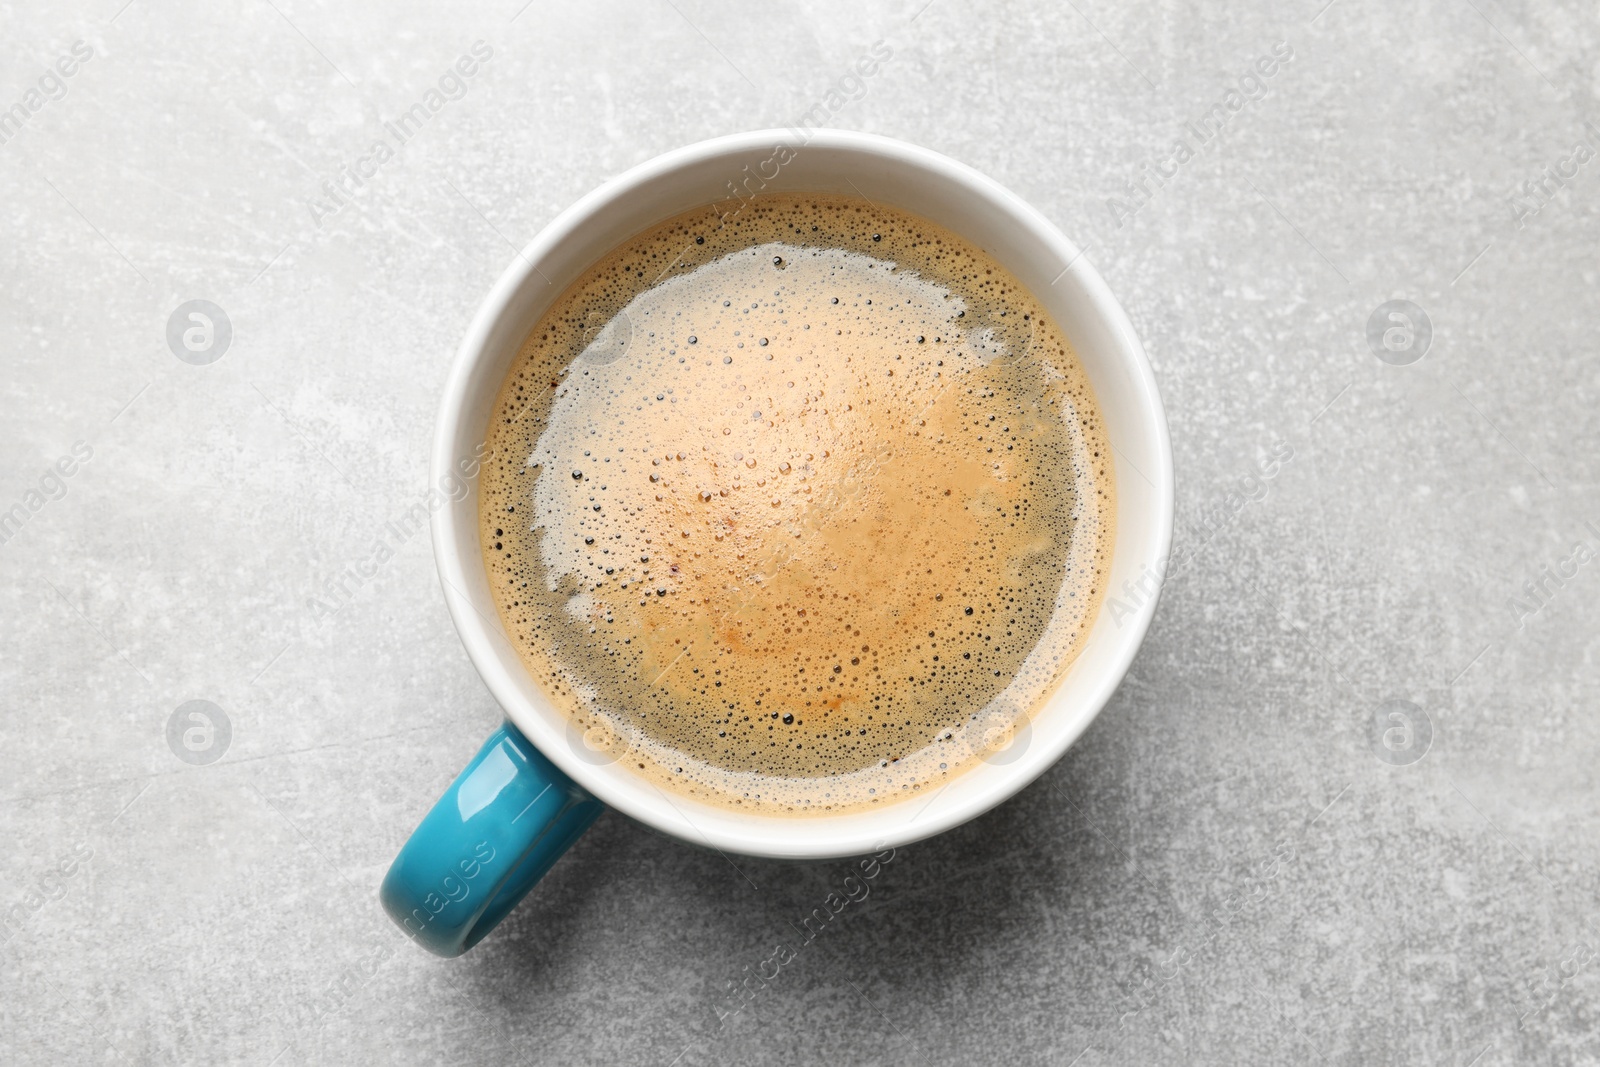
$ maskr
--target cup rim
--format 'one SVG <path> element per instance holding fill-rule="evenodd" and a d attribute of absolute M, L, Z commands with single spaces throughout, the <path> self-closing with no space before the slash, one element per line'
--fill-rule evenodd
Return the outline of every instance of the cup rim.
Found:
<path fill-rule="evenodd" d="M 562 771 L 609 806 L 660 831 L 693 844 L 739 854 L 784 859 L 820 859 L 861 854 L 930 837 L 977 817 L 1013 796 L 1055 765 L 1096 717 L 1120 685 L 1153 619 L 1161 587 L 1135 605 L 1117 628 L 1114 649 L 1095 664 L 1098 675 L 1086 696 L 1078 699 L 1069 724 L 984 789 L 921 820 L 899 823 L 898 833 L 863 833 L 844 830 L 854 815 L 873 815 L 914 803 L 908 799 L 887 806 L 829 816 L 743 813 L 718 806 L 716 810 L 732 817 L 696 823 L 682 811 L 697 803 L 653 787 L 662 802 L 645 804 L 568 750 L 544 715 L 530 705 L 492 651 L 491 624 L 463 591 L 470 586 L 468 567 L 483 567 L 480 545 L 457 536 L 451 505 L 433 511 L 430 523 L 436 563 L 448 610 L 470 658 L 509 720 Z M 1071 268 L 1081 292 L 1113 339 L 1117 357 L 1136 388 L 1141 431 L 1154 434 L 1154 462 L 1138 469 L 1153 490 L 1152 560 L 1165 561 L 1170 553 L 1174 513 L 1173 467 L 1168 426 L 1154 375 L 1130 319 L 1085 254 L 1052 223 L 1014 193 L 978 170 L 934 151 L 880 135 L 829 129 L 808 129 L 796 153 L 819 147 L 856 153 L 932 172 L 983 198 L 1032 232 Z M 538 264 L 610 206 L 681 169 L 723 156 L 734 157 L 795 142 L 795 131 L 768 129 L 715 137 L 666 152 L 609 179 L 555 216 L 511 261 L 478 308 L 450 367 L 436 420 L 430 467 L 433 485 L 454 474 L 461 424 L 469 409 L 475 367 L 494 355 L 487 344 L 496 326 L 512 309 L 520 291 L 540 275 Z M 825 819 L 840 828 L 832 834 L 774 833 L 775 825 L 798 826 Z M 1109 588 L 1092 626 L 1105 627 Z M 476 510 L 478 497 L 474 491 L 465 498 Z M 1063 714 L 1048 704 L 1042 714 Z"/>

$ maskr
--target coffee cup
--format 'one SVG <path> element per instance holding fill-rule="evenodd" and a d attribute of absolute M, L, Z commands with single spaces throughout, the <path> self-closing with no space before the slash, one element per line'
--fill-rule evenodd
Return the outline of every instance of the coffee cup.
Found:
<path fill-rule="evenodd" d="M 761 131 L 718 138 L 669 152 L 602 185 L 556 217 L 508 267 L 476 313 L 454 362 L 440 407 L 431 459 L 432 477 L 457 479 L 468 487 L 432 516 L 432 537 L 443 593 L 464 647 L 507 717 L 416 828 L 383 881 L 379 899 L 393 920 L 425 949 L 447 958 L 468 950 L 504 918 L 607 806 L 686 843 L 729 853 L 797 861 L 856 856 L 912 843 L 973 819 L 1013 795 L 1053 765 L 1088 726 L 1119 685 L 1152 619 L 1168 556 L 1173 520 L 1172 460 L 1165 417 L 1153 374 L 1126 314 L 1081 251 L 1036 210 L 978 171 L 926 149 L 864 133 L 814 129 Z M 974 733 L 986 748 L 970 768 L 922 796 L 879 807 L 803 817 L 738 810 L 667 792 L 617 759 L 627 740 L 596 729 L 580 731 L 538 686 L 501 624 L 480 547 L 476 476 L 485 453 L 485 430 L 502 383 L 532 327 L 562 292 L 604 254 L 651 225 L 698 206 L 736 213 L 755 195 L 780 191 L 863 197 L 940 223 L 990 254 L 1028 288 L 1063 330 L 1091 383 L 1114 455 L 1116 518 L 1107 594 L 1075 660 L 1053 692 L 1031 713 Z"/>

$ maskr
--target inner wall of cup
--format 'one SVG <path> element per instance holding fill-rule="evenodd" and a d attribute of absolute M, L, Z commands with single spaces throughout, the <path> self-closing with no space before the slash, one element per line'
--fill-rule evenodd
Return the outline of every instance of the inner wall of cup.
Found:
<path fill-rule="evenodd" d="M 1107 292 L 1057 235 L 1038 229 L 1031 209 L 984 179 L 935 169 L 916 157 L 896 158 L 892 149 L 810 144 L 778 166 L 772 146 L 725 151 L 706 158 L 666 157 L 642 183 L 602 187 L 562 217 L 523 255 L 539 267 L 519 280 L 506 278 L 484 307 L 489 314 L 502 303 L 467 378 L 451 445 L 454 457 L 469 456 L 481 441 L 500 384 L 537 318 L 590 264 L 638 231 L 690 208 L 713 205 L 731 213 L 754 192 L 814 192 L 863 197 L 938 221 L 987 250 L 1036 294 L 1065 330 L 1092 381 L 1116 453 L 1117 533 L 1108 595 L 1121 595 L 1157 564 L 1166 517 L 1164 438 L 1151 424 L 1146 394 L 1126 353 L 1139 347 Z M 477 482 L 447 513 L 448 538 L 460 554 L 462 589 L 490 641 L 474 658 L 510 715 L 559 764 L 613 806 L 688 840 L 772 855 L 846 855 L 870 849 L 877 841 L 908 841 L 953 824 L 996 802 L 1048 766 L 1090 721 L 1110 692 L 1149 612 L 1132 605 L 1137 616 L 1112 626 L 1103 605 L 1099 622 L 1058 692 L 1034 715 L 1028 749 L 1013 760 L 969 769 L 929 802 L 912 799 L 879 809 L 839 816 L 788 817 L 745 814 L 675 796 L 664 806 L 657 790 L 621 767 L 585 765 L 559 749 L 566 723 L 529 678 L 499 622 L 477 546 Z"/>

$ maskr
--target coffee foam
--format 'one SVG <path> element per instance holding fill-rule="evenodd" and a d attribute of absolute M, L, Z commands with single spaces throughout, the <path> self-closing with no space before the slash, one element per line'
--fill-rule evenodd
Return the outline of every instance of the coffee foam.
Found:
<path fill-rule="evenodd" d="M 991 754 L 1054 689 L 1085 638 L 1105 587 L 1114 518 L 1109 448 L 1088 381 L 1061 333 L 1026 290 L 984 253 L 926 220 L 854 199 L 767 195 L 727 221 L 704 209 L 671 219 L 611 252 L 561 296 L 533 330 L 498 398 L 481 483 L 481 534 L 490 582 L 506 629 L 542 690 L 569 715 L 584 758 L 616 760 L 679 792 L 746 810 L 829 813 L 916 796 Z"/>

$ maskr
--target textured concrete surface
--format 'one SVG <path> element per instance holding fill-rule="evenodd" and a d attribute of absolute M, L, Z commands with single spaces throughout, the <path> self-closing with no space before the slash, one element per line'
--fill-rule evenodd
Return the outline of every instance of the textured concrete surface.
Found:
<path fill-rule="evenodd" d="M 1600 802 L 1596 591 L 1600 591 L 1600 392 L 1595 357 L 1600 285 L 1600 21 L 1593 4 L 1482 0 L 1163 4 L 658 0 L 361 6 L 295 0 L 217 5 L 75 0 L 0 7 L 0 108 L 23 107 L 0 132 L 0 510 L 23 507 L 0 549 L 0 1059 L 8 1063 L 1313 1063 L 1600 1063 Z M 479 299 L 518 247 L 569 202 L 626 166 L 703 136 L 789 123 L 820 104 L 834 125 L 902 137 L 964 159 L 1009 185 L 1084 244 L 1143 334 L 1168 404 L 1177 462 L 1180 570 L 1129 679 L 1084 740 L 1040 782 L 976 823 L 900 852 L 857 904 L 733 1014 L 728 996 L 843 878 L 843 864 L 728 863 L 608 814 L 498 933 L 466 959 L 442 963 L 408 946 L 377 910 L 374 890 L 398 844 L 499 716 L 455 639 L 422 535 L 324 612 L 311 603 L 427 490 L 426 447 L 447 361 Z M 371 147 L 480 40 L 490 52 L 386 160 Z M 221 307 L 232 336 L 183 339 L 168 322 L 191 299 Z M 880 39 L 894 56 L 862 83 L 851 68 Z M 328 192 L 347 166 L 371 175 L 350 196 Z M 1391 299 L 1415 304 L 1407 320 L 1369 319 Z"/>

